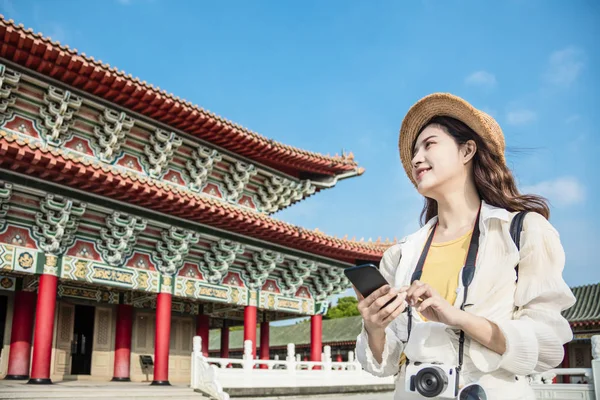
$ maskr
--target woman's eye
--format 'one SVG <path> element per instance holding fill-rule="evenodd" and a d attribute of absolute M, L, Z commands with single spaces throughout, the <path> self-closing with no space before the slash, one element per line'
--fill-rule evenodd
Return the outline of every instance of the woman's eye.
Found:
<path fill-rule="evenodd" d="M 433 142 L 428 142 L 425 144 L 425 148 L 428 149 L 430 146 L 431 144 L 432 146 Z"/>

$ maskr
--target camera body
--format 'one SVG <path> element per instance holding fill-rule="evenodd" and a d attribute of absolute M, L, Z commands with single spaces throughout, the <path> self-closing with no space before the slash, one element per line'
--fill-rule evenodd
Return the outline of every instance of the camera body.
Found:
<path fill-rule="evenodd" d="M 439 363 L 430 363 L 410 362 L 406 364 L 405 381 L 405 391 L 408 392 L 418 393 L 422 396 L 430 398 L 432 397 L 439 398 L 448 398 L 452 399 L 456 398 L 457 392 L 457 372 L 455 367 Z"/>

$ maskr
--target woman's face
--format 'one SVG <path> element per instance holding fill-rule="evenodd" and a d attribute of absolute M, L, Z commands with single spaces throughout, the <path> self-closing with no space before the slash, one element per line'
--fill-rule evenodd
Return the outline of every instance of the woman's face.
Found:
<path fill-rule="evenodd" d="M 412 167 L 412 175 L 417 185 L 418 192 L 425 197 L 436 199 L 440 193 L 444 193 L 455 185 L 464 185 L 467 174 L 466 162 L 468 161 L 462 149 L 451 135 L 447 133 L 445 128 L 437 124 L 433 124 L 426 127 L 417 138 L 413 152 Z"/>

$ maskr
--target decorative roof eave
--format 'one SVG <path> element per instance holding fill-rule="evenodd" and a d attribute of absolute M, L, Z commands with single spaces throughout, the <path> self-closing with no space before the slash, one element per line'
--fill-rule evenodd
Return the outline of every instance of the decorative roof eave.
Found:
<path fill-rule="evenodd" d="M 260 163 L 282 171 L 292 170 L 320 175 L 335 176 L 355 171 L 355 175 L 360 175 L 362 171 L 354 160 L 352 154 L 337 156 L 324 155 L 297 148 L 274 141 L 218 116 L 178 97 L 103 63 L 51 40 L 9 20 L 0 15 L 0 35 L 3 44 L 0 48 L 0 56 L 23 67 L 62 82 L 65 84 L 99 97 L 181 130 Z"/>
<path fill-rule="evenodd" d="M 571 289 L 576 299 L 575 305 L 567 310 L 563 311 L 563 316 L 570 322 L 572 326 L 580 326 L 596 324 L 600 324 L 600 283 L 594 284 L 572 287 Z"/>
<path fill-rule="evenodd" d="M 73 188 L 122 201 L 149 209 L 240 234 L 249 235 L 255 238 L 347 262 L 353 262 L 357 259 L 378 261 L 389 244 L 350 241 L 329 236 L 317 231 L 312 231 L 286 223 L 252 210 L 233 206 L 208 197 L 181 190 L 151 179 L 124 173 L 110 166 L 90 162 L 65 153 L 57 148 L 40 148 L 39 144 L 18 138 L 0 129 L 0 167 L 64 185 Z"/>

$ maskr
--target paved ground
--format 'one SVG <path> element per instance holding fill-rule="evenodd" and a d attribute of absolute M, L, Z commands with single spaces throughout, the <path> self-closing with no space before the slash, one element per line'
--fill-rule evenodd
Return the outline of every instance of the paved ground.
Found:
<path fill-rule="evenodd" d="M 259 398 L 263 400 L 332 400 L 393 400 L 393 392 L 387 392 L 385 393 L 363 394 L 350 394 L 328 395 L 297 396 L 292 397 L 290 396 L 273 397 L 269 397 Z M 257 398 L 240 398 L 242 397 L 233 399 L 234 400 L 257 400 Z"/>

